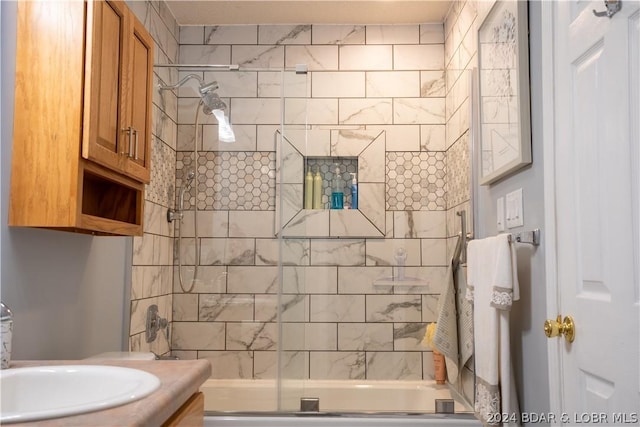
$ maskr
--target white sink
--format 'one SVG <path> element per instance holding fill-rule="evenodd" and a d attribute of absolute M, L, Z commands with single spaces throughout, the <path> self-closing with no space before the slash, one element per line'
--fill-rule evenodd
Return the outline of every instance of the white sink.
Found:
<path fill-rule="evenodd" d="M 0 423 L 22 422 L 39 420 L 72 415 L 106 409 L 135 401 L 152 393 L 159 387 L 160 381 L 156 376 L 141 370 L 121 367 L 94 365 L 57 365 L 9 369 L 0 371 L 0 408 Z"/>

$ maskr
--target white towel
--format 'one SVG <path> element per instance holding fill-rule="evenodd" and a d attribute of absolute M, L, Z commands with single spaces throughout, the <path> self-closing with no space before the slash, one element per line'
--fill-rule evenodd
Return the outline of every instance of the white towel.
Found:
<path fill-rule="evenodd" d="M 484 239 L 471 241 L 468 246 L 468 269 L 467 298 L 473 301 L 476 387 L 475 406 L 476 415 L 483 423 L 491 425 L 502 425 L 501 420 L 506 420 L 505 425 L 520 426 L 520 417 L 511 362 L 509 335 L 509 314 L 513 301 L 519 299 L 519 287 L 517 277 L 515 248 L 510 244 L 507 233 L 496 236 Z"/>

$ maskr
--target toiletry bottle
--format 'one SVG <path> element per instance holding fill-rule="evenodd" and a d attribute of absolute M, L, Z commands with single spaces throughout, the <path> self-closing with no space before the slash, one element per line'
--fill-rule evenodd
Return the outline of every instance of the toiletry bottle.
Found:
<path fill-rule="evenodd" d="M 340 168 L 336 166 L 334 179 L 332 181 L 331 205 L 331 209 L 344 209 L 344 181 L 341 176 Z"/>
<path fill-rule="evenodd" d="M 350 174 L 352 178 L 351 191 L 351 208 L 354 209 L 358 209 L 358 191 L 357 174 L 355 173 L 350 173 Z"/>
<path fill-rule="evenodd" d="M 304 191 L 304 209 L 312 209 L 313 205 L 313 184 L 314 178 L 309 168 L 305 176 Z"/>
<path fill-rule="evenodd" d="M 312 209 L 322 209 L 323 180 L 318 167 L 314 176 L 313 177 L 313 194 Z"/>

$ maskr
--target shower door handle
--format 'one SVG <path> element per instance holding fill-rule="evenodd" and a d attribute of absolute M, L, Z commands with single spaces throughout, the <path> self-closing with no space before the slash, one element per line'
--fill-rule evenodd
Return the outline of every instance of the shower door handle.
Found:
<path fill-rule="evenodd" d="M 605 17 L 612 18 L 621 8 L 621 0 L 605 0 L 604 2 L 607 10 L 598 13 L 594 8 L 593 13 L 596 17 Z"/>

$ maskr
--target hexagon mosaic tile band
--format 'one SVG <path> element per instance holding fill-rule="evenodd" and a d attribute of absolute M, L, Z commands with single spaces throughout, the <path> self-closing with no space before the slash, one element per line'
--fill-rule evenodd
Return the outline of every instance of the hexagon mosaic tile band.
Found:
<path fill-rule="evenodd" d="M 386 156 L 386 184 L 387 188 L 386 205 L 387 210 L 446 210 L 446 169 L 445 152 L 388 152 Z"/>
<path fill-rule="evenodd" d="M 275 152 L 203 152 L 198 155 L 198 176 L 197 185 L 190 188 L 189 197 L 185 198 L 184 209 L 192 209 L 194 204 L 197 186 L 198 205 L 198 210 L 275 210 Z M 177 152 L 176 173 L 176 193 L 179 194 L 184 176 L 194 168 L 194 154 L 190 152 Z"/>

